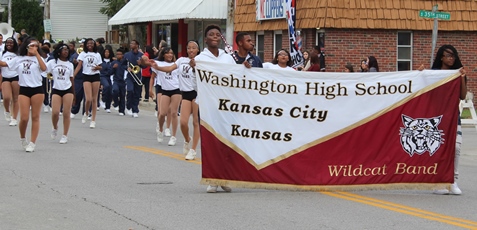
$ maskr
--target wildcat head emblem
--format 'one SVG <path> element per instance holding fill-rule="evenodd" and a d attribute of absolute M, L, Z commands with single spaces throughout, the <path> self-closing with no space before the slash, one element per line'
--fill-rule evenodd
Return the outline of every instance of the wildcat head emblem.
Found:
<path fill-rule="evenodd" d="M 421 156 L 424 152 L 428 151 L 431 157 L 439 148 L 444 141 L 443 136 L 443 131 L 438 129 L 438 126 L 441 121 L 442 115 L 437 117 L 429 118 L 419 118 L 415 119 L 405 115 L 402 115 L 402 119 L 404 126 L 400 130 L 401 140 L 401 144 L 404 150 L 412 157 L 416 153 Z"/>

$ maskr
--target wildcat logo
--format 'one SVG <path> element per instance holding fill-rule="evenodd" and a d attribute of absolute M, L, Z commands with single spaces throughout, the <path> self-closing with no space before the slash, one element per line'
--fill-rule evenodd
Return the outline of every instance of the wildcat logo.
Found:
<path fill-rule="evenodd" d="M 429 118 L 419 118 L 415 119 L 410 117 L 403 114 L 402 119 L 404 126 L 400 130 L 401 140 L 401 144 L 404 150 L 412 157 L 416 153 L 421 156 L 424 152 L 428 151 L 431 156 L 437 151 L 442 143 L 444 143 L 443 135 L 443 131 L 438 129 L 438 126 L 442 119 L 442 115 L 437 117 Z"/>
<path fill-rule="evenodd" d="M 58 75 L 63 76 L 65 75 L 66 71 L 66 69 L 62 69 L 58 68 L 57 71 L 58 69 Z"/>
<path fill-rule="evenodd" d="M 31 63 L 23 63 L 23 69 L 26 70 L 30 70 L 31 65 L 33 64 Z"/>
<path fill-rule="evenodd" d="M 94 58 L 87 58 L 88 62 L 88 64 L 93 64 L 94 62 Z"/>

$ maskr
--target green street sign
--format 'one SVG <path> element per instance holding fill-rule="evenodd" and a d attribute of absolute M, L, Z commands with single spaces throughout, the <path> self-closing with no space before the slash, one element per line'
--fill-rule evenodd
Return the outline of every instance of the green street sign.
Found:
<path fill-rule="evenodd" d="M 428 18 L 433 19 L 435 18 L 445 20 L 450 20 L 450 13 L 446 12 L 434 12 L 430 11 L 420 10 L 419 13 L 419 17 L 424 18 Z"/>

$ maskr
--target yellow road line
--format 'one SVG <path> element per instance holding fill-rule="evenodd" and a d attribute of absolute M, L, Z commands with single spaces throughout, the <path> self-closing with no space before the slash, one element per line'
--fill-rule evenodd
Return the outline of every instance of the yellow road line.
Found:
<path fill-rule="evenodd" d="M 421 218 L 440 222 L 451 225 L 469 229 L 477 229 L 477 222 L 460 218 L 445 215 L 416 208 L 386 201 L 363 196 L 347 192 L 320 192 L 323 194 L 334 197 L 364 204 L 388 210 L 413 216 Z M 179 160 L 184 161 L 184 156 L 180 154 L 157 149 L 139 146 L 123 146 L 126 148 L 141 151 L 172 158 Z M 186 162 L 202 165 L 200 158 L 196 158 L 195 160 Z"/>
<path fill-rule="evenodd" d="M 393 211 L 421 218 L 440 222 L 464 228 L 471 229 L 477 229 L 477 222 L 454 217 L 440 214 L 419 209 L 394 203 L 376 199 L 358 195 L 346 192 L 320 192 L 323 194 L 343 199 L 365 204 L 377 207 L 384 209 Z"/>
<path fill-rule="evenodd" d="M 150 153 L 158 155 L 165 156 L 171 158 L 178 159 L 176 160 L 186 161 L 185 159 L 183 158 L 186 157 L 182 154 L 175 153 L 153 148 L 151 148 L 140 146 L 123 146 L 126 148 L 141 151 Z M 187 161 L 189 163 L 200 164 L 201 164 L 201 159 L 199 158 L 194 158 L 196 159 Z"/>

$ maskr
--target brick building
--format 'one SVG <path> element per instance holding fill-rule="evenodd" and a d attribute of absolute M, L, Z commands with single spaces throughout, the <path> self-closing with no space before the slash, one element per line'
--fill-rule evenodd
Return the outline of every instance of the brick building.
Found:
<path fill-rule="evenodd" d="M 422 64 L 429 68 L 431 57 L 433 19 L 426 19 L 419 16 L 419 10 L 431 11 L 433 6 L 437 3 L 439 11 L 449 12 L 451 16 L 450 20 L 439 20 L 436 50 L 443 44 L 450 44 L 455 46 L 468 73 L 468 89 L 477 96 L 477 18 L 471 15 L 477 15 L 477 0 L 434 1 L 428 0 L 296 0 L 296 30 L 301 33 L 304 49 L 309 50 L 316 45 L 324 46 L 326 53 L 326 71 L 342 71 L 347 62 L 353 63 L 355 70 L 359 70 L 360 60 L 369 56 L 376 56 L 381 71 L 415 70 Z M 255 40 L 257 55 L 261 56 L 264 61 L 271 61 L 276 50 L 283 48 L 289 49 L 287 21 L 283 18 L 264 20 L 258 20 L 257 7 L 258 2 L 276 2 L 280 0 L 261 1 L 257 0 L 236 0 L 234 27 L 235 32 L 245 31 L 250 33 Z"/>

